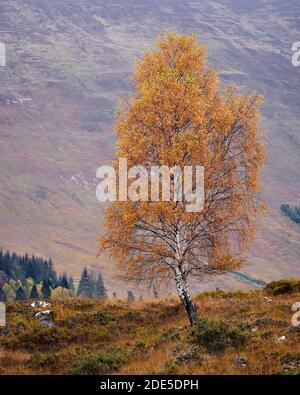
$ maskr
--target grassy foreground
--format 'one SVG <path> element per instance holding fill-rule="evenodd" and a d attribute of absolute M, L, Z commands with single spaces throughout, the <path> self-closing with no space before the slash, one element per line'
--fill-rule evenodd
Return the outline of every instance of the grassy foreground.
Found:
<path fill-rule="evenodd" d="M 291 326 L 292 304 L 300 301 L 300 292 L 284 295 L 271 296 L 271 301 L 265 298 L 264 290 L 247 293 L 229 293 L 217 292 L 201 294 L 196 298 L 199 311 L 202 318 L 193 329 L 189 326 L 183 309 L 176 299 L 126 302 L 121 300 L 93 301 L 74 299 L 63 301 L 54 301 L 51 306 L 54 313 L 54 326 L 42 326 L 33 315 L 39 310 L 31 308 L 29 301 L 7 304 L 7 327 L 0 329 L 0 374 L 198 374 L 300 374 L 300 328 Z"/>

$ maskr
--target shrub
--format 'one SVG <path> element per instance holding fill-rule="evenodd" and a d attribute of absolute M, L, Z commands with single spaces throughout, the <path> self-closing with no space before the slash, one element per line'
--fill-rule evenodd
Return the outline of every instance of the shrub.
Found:
<path fill-rule="evenodd" d="M 70 373 L 76 375 L 92 375 L 105 374 L 109 372 L 114 371 L 120 368 L 126 360 L 126 356 L 123 352 L 114 350 L 112 351 L 108 351 L 107 353 L 103 352 L 95 354 L 87 355 L 72 369 Z"/>
<path fill-rule="evenodd" d="M 149 349 L 149 346 L 144 342 L 139 342 L 137 343 L 136 343 L 134 347 L 134 351 L 136 351 L 138 353 L 144 354 L 148 353 Z"/>
<path fill-rule="evenodd" d="M 102 325 L 106 325 L 111 322 L 116 322 L 117 324 L 118 320 L 114 317 L 113 317 L 106 315 L 101 312 L 93 312 L 91 315 L 98 323 Z"/>
<path fill-rule="evenodd" d="M 176 328 L 167 328 L 162 331 L 161 337 L 166 340 L 179 340 L 180 338 L 180 330 L 179 330 Z"/>
<path fill-rule="evenodd" d="M 290 280 L 282 279 L 284 280 L 275 281 L 270 283 L 266 285 L 265 290 L 269 295 L 273 295 L 274 296 L 282 294 L 289 294 L 293 293 L 298 292 L 300 291 L 300 281 L 296 280 Z"/>
<path fill-rule="evenodd" d="M 192 335 L 192 341 L 200 346 L 204 347 L 208 352 L 215 353 L 224 353 L 228 345 L 237 348 L 241 347 L 245 343 L 246 339 L 246 335 L 242 330 L 238 329 L 230 329 L 227 324 L 221 321 L 215 321 L 203 318 L 197 320 L 192 330 L 191 337 Z"/>
<path fill-rule="evenodd" d="M 53 366 L 57 363 L 57 358 L 56 356 L 52 354 L 36 353 L 32 355 L 29 360 L 28 363 L 31 368 L 39 368 Z"/>
<path fill-rule="evenodd" d="M 209 297 L 214 298 L 222 298 L 226 299 L 235 298 L 242 299 L 253 298 L 257 297 L 258 293 L 258 291 L 257 290 L 243 291 L 225 291 L 218 289 L 217 290 L 211 291 L 205 291 L 201 293 L 196 296 L 196 300 L 201 300 L 201 299 Z"/>
<path fill-rule="evenodd" d="M 44 350 L 44 349 L 57 347 L 60 343 L 61 339 L 60 333 L 58 332 L 57 328 L 53 327 L 41 327 L 38 325 L 34 325 L 21 331 L 14 336 L 10 338 L 8 343 L 4 343 L 9 347 L 14 348 L 25 349 L 26 351 L 39 350 Z M 4 341 L 7 339 L 3 339 Z"/>
<path fill-rule="evenodd" d="M 19 349 L 28 351 L 45 352 L 49 350 L 55 350 L 67 344 L 74 342 L 78 342 L 81 344 L 88 341 L 91 339 L 98 341 L 106 339 L 107 331 L 104 334 L 101 329 L 93 328 L 91 329 L 83 324 L 74 330 L 70 330 L 63 326 L 56 326 L 48 327 L 39 325 L 36 322 L 26 323 L 26 327 L 15 326 L 11 328 L 14 335 L 1 338 L 1 344 L 14 349 Z"/>
<path fill-rule="evenodd" d="M 180 369 L 178 365 L 172 360 L 170 360 L 165 363 L 165 366 L 161 374 L 168 375 L 179 375 L 180 373 Z"/>

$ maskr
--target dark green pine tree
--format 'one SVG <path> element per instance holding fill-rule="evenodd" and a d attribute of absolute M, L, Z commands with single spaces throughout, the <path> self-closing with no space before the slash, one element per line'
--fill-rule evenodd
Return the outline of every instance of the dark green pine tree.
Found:
<path fill-rule="evenodd" d="M 37 300 L 39 297 L 36 285 L 34 284 L 31 290 L 30 297 L 30 299 Z"/>
<path fill-rule="evenodd" d="M 51 288 L 49 282 L 49 280 L 43 280 L 42 285 L 41 291 L 44 298 L 47 299 L 51 297 Z"/>
<path fill-rule="evenodd" d="M 52 259 L 50 258 L 48 263 L 49 271 L 49 276 L 52 286 L 52 288 L 56 287 L 58 284 L 57 275 L 54 269 Z"/>
<path fill-rule="evenodd" d="M 64 273 L 60 280 L 60 286 L 63 288 L 68 289 L 70 288 L 69 283 L 69 281 L 66 273 Z"/>
<path fill-rule="evenodd" d="M 107 292 L 105 287 L 104 284 L 103 278 L 100 272 L 99 272 L 97 280 L 95 284 L 95 286 L 94 297 L 97 299 L 105 299 L 107 296 Z"/>
<path fill-rule="evenodd" d="M 17 290 L 16 295 L 16 300 L 25 300 L 26 297 L 23 287 L 20 286 Z"/>
<path fill-rule="evenodd" d="M 88 272 L 86 266 L 83 270 L 79 284 L 77 294 L 79 296 L 89 297 L 90 293 L 90 276 Z"/>
<path fill-rule="evenodd" d="M 96 298 L 96 281 L 95 274 L 92 272 L 90 272 L 89 275 L 89 283 L 87 295 L 88 298 Z"/>
<path fill-rule="evenodd" d="M 75 286 L 74 281 L 72 277 L 69 277 L 69 295 L 71 296 L 75 296 Z"/>

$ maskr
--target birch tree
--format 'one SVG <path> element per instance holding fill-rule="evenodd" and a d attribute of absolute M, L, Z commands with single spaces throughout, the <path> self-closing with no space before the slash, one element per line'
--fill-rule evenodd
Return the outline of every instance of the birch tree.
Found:
<path fill-rule="evenodd" d="M 117 147 L 114 164 L 117 169 L 118 158 L 127 158 L 128 166 L 143 165 L 149 172 L 151 166 L 180 166 L 204 166 L 205 204 L 200 212 L 187 212 L 185 199 L 167 201 L 117 201 L 110 204 L 105 211 L 104 231 L 99 240 L 100 253 L 107 252 L 127 279 L 155 283 L 156 287 L 174 282 L 191 324 L 196 321 L 197 309 L 189 290 L 190 281 L 200 281 L 206 276 L 237 269 L 243 262 L 242 254 L 249 245 L 255 230 L 254 221 L 262 206 L 257 196 L 260 187 L 259 174 L 265 156 L 259 125 L 261 96 L 255 92 L 244 93 L 235 85 L 220 85 L 217 71 L 206 63 L 206 47 L 198 43 L 197 37 L 172 33 L 159 37 L 156 49 L 145 53 L 143 58 L 136 63 L 133 79 L 135 91 L 130 97 L 122 102 L 118 110 L 116 119 Z M 151 187 L 149 181 L 149 197 Z"/>

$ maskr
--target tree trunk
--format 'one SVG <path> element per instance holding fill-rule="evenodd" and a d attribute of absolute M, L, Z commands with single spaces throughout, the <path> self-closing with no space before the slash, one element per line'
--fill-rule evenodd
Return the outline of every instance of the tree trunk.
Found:
<path fill-rule="evenodd" d="M 185 275 L 182 270 L 178 269 L 176 269 L 176 285 L 179 296 L 185 308 L 191 325 L 195 323 L 197 316 L 197 308 L 190 294 L 189 295 L 187 280 Z"/>

